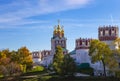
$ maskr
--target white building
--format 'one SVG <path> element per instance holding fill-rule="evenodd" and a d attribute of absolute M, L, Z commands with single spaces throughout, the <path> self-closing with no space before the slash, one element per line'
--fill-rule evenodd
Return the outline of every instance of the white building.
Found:
<path fill-rule="evenodd" d="M 75 43 L 76 47 L 75 45 L 75 51 L 74 49 L 71 53 L 70 51 L 71 58 L 72 56 L 75 60 L 76 64 L 81 66 L 85 64 L 89 64 L 90 66 L 90 67 L 94 68 L 94 74 L 98 76 L 99 75 L 103 73 L 103 66 L 101 62 L 97 62 L 93 64 L 92 62 L 91 64 L 91 57 L 89 55 L 89 51 L 90 41 L 93 39 L 87 38 L 78 38 L 80 39 L 76 39 Z"/>
<path fill-rule="evenodd" d="M 89 63 L 92 68 L 94 68 L 94 74 L 97 75 L 102 75 L 104 74 L 103 70 L 103 66 L 102 62 L 97 62 L 93 64 L 92 65 L 91 60 L 89 54 L 89 47 L 90 41 L 93 39 L 88 39 L 80 38 L 76 40 L 76 44 L 75 51 L 74 49 L 71 53 L 70 51 L 71 57 L 72 57 L 74 58 L 77 64 Z M 113 50 L 118 48 L 118 46 L 114 44 L 113 45 L 114 39 L 115 41 L 118 37 L 119 32 L 117 31 L 119 31 L 118 27 L 114 26 L 102 26 L 104 27 L 99 27 L 98 30 L 98 34 L 99 40 L 104 42 L 109 45 L 109 47 Z M 107 67 L 106 68 L 108 74 L 108 70 L 109 71 Z"/>
<path fill-rule="evenodd" d="M 64 31 L 63 27 L 61 27 L 59 23 L 57 24 L 59 25 L 55 26 L 53 33 L 53 37 L 51 39 L 51 50 L 42 52 L 35 52 L 31 53 L 33 54 L 33 61 L 35 61 L 35 63 L 39 63 L 45 66 L 49 66 L 52 63 L 53 59 L 53 55 L 55 54 L 56 46 L 60 45 L 63 49 L 63 53 L 66 54 L 68 53 L 68 50 L 66 48 L 67 45 L 66 44 L 67 39 L 64 35 Z M 102 62 L 97 62 L 93 64 L 91 62 L 91 57 L 89 55 L 89 49 L 90 41 L 93 39 L 87 38 L 78 38 L 80 39 L 76 39 L 75 44 L 75 49 L 69 53 L 71 57 L 73 57 L 74 58 L 76 63 L 79 65 L 85 63 L 87 63 L 91 66 L 90 67 L 94 68 L 94 74 L 97 75 L 102 75 L 103 73 L 103 66 Z M 117 37 L 118 39 L 119 30 L 117 26 L 102 26 L 104 27 L 99 27 L 98 30 L 98 36 L 99 40 L 104 42 L 108 44 L 109 45 L 111 49 L 116 49 L 117 47 L 117 45 L 114 45 L 113 42 Z"/>
<path fill-rule="evenodd" d="M 50 50 L 45 50 L 41 51 L 36 51 L 32 52 L 32 54 L 33 62 L 37 64 L 43 64 L 44 61 L 42 60 L 45 60 L 46 57 L 50 56 L 51 52 Z M 47 62 L 46 61 L 46 63 L 47 63 Z"/>
<path fill-rule="evenodd" d="M 42 56 L 41 51 L 34 51 L 36 52 L 32 52 L 32 54 L 33 62 L 37 64 L 41 64 L 40 63 L 42 60 Z"/>

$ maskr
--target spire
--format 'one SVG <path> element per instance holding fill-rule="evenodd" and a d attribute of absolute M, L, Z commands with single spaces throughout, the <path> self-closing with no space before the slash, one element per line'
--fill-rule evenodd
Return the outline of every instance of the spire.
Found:
<path fill-rule="evenodd" d="M 60 22 L 60 20 L 58 20 L 58 24 L 57 31 L 61 31 Z"/>

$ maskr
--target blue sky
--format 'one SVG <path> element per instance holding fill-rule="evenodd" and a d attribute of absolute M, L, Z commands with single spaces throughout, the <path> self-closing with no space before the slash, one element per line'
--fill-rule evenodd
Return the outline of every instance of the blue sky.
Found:
<path fill-rule="evenodd" d="M 120 0 L 0 0 L 0 49 L 3 49 L 8 48 L 11 50 L 16 50 L 21 47 L 24 46 L 28 47 L 31 51 L 42 50 L 46 49 L 50 50 L 51 48 L 51 41 L 50 41 L 53 34 L 54 26 L 58 24 L 57 22 L 58 18 L 60 20 L 60 24 L 64 26 L 65 34 L 66 39 L 67 37 L 67 47 L 69 51 L 73 50 L 75 47 L 75 39 L 77 39 L 81 37 L 84 38 L 98 38 L 98 28 L 99 26 L 108 25 L 115 25 L 120 26 Z"/>

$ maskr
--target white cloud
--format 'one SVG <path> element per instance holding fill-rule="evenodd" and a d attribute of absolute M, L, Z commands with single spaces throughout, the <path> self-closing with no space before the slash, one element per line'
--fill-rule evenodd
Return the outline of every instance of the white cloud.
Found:
<path fill-rule="evenodd" d="M 51 13 L 58 12 L 66 10 L 69 10 L 75 8 L 79 8 L 89 3 L 91 3 L 89 2 L 93 0 L 51 0 L 53 1 L 49 0 L 33 0 L 35 1 L 31 0 L 17 0 L 15 1 L 14 1 L 9 4 L 7 4 L 0 6 L 1 10 L 0 11 L 3 11 L 1 12 L 0 13 L 0 23 L 12 22 L 18 20 L 19 20 L 33 16 L 36 16 L 37 15 Z"/>
<path fill-rule="evenodd" d="M 90 4 L 88 3 L 92 0 L 64 0 L 67 1 L 67 4 L 73 6 L 77 6 L 75 5 L 79 6 L 77 5 L 82 6 L 88 4 Z"/>

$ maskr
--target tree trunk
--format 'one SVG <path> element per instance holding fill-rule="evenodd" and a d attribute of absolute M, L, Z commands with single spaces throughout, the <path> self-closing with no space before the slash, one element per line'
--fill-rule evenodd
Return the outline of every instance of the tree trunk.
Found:
<path fill-rule="evenodd" d="M 104 71 L 104 75 L 106 78 L 106 69 L 104 61 L 104 59 L 102 59 L 103 67 Z"/>

